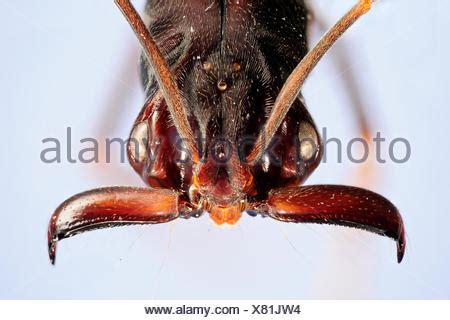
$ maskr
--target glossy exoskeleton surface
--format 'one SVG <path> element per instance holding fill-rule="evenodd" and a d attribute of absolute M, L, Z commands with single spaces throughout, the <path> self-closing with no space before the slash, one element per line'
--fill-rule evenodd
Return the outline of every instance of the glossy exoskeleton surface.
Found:
<path fill-rule="evenodd" d="M 75 234 L 97 228 L 131 224 L 162 223 L 181 217 L 198 216 L 206 211 L 217 224 L 236 224 L 244 211 L 266 215 L 278 220 L 289 222 L 324 223 L 355 227 L 390 237 L 397 241 L 399 263 L 405 251 L 404 230 L 402 219 L 394 205 L 383 197 L 367 190 L 344 186 L 301 186 L 319 163 L 322 153 L 320 137 L 300 92 L 303 81 L 324 53 L 353 22 L 370 9 L 371 1 L 359 1 L 313 50 L 308 51 L 306 35 L 308 12 L 303 0 L 270 1 L 266 0 L 179 0 L 165 1 L 149 0 L 145 8 L 147 24 L 143 24 L 128 0 L 117 0 L 118 4 L 134 29 L 144 47 L 141 63 L 141 74 L 147 99 L 131 131 L 128 153 L 131 165 L 150 188 L 115 187 L 94 190 L 73 197 L 61 205 L 52 217 L 49 229 L 49 255 L 54 262 L 57 241 Z"/>

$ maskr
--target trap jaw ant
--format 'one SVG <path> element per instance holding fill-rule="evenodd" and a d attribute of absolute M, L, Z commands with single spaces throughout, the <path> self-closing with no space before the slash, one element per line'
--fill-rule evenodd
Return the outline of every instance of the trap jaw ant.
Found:
<path fill-rule="evenodd" d="M 59 206 L 51 218 L 48 231 L 49 260 L 54 264 L 57 241 L 84 232 L 101 228 L 127 225 L 164 223 L 179 218 L 197 217 L 207 211 L 216 224 L 236 224 L 244 212 L 265 215 L 280 221 L 302 223 L 323 223 L 355 227 L 392 238 L 397 242 L 397 258 L 400 263 L 405 253 L 405 231 L 401 216 L 393 204 L 382 196 L 367 190 L 353 187 L 332 185 L 300 186 L 318 165 L 322 154 L 320 136 L 300 94 L 304 81 L 323 56 L 348 28 L 371 9 L 372 0 L 359 0 L 308 52 L 306 41 L 307 10 L 303 0 L 275 1 L 226 1 L 176 0 L 160 2 L 148 1 L 149 26 L 145 24 L 129 0 L 116 0 L 144 49 L 142 75 L 148 98 L 133 127 L 131 138 L 141 142 L 138 149 L 131 143 L 128 147 L 129 162 L 150 188 L 120 187 L 101 188 L 76 195 Z M 220 137 L 233 144 L 243 136 L 255 136 L 254 140 L 240 157 L 233 151 L 227 161 L 219 164 L 212 155 L 220 158 L 226 151 L 221 147 L 210 150 L 211 142 Z M 279 139 L 276 149 L 281 156 L 281 166 L 274 166 L 267 154 L 275 138 Z M 308 144 L 294 143 L 305 139 L 313 143 Z M 183 151 L 175 147 L 182 141 Z M 181 157 L 187 161 L 175 161 Z"/>

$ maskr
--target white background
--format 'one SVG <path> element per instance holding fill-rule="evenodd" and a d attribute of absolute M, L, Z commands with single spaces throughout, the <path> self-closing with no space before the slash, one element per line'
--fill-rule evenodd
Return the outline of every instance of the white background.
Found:
<path fill-rule="evenodd" d="M 358 135 L 344 79 L 352 74 L 356 76 L 365 106 L 371 110 L 375 129 L 381 131 L 388 140 L 403 136 L 411 142 L 413 154 L 408 163 L 400 165 L 391 162 L 377 167 L 377 183 L 369 186 L 393 201 L 402 212 L 407 230 L 407 251 L 403 264 L 396 264 L 394 242 L 365 232 L 337 227 L 284 224 L 258 218 L 245 217 L 235 228 L 217 228 L 206 215 L 201 219 L 148 227 L 132 227 L 97 231 L 60 242 L 56 267 L 51 267 L 47 259 L 46 230 L 50 215 L 60 202 L 78 192 L 105 185 L 143 185 L 128 164 L 118 164 L 118 152 L 113 165 L 42 164 L 39 157 L 45 136 L 65 139 L 65 127 L 72 126 L 74 133 L 74 150 L 80 150 L 79 139 L 86 137 L 127 136 L 144 100 L 137 76 L 138 43 L 112 0 L 70 0 L 62 1 L 0 0 L 0 86 L 2 154 L 0 183 L 2 204 L 0 230 L 0 298 L 108 298 L 124 299 L 139 298 L 248 299 L 395 298 L 450 298 L 450 292 L 450 246 L 448 205 L 449 189 L 448 159 L 450 155 L 447 136 L 449 114 L 448 63 L 449 2 L 445 1 L 395 0 L 377 1 L 373 11 L 356 24 L 320 64 L 305 85 L 304 92 L 310 111 L 319 127 L 327 127 L 329 134 L 347 140 Z M 352 184 L 357 166 L 330 161 L 318 168 L 308 183 Z M 312 6 L 328 26 L 355 2 L 350 0 L 318 0 Z M 347 52 L 347 63 L 336 66 L 337 57 Z M 137 8 L 143 8 L 143 1 L 136 1 Z M 314 28 L 313 37 L 317 40 L 318 30 Z"/>

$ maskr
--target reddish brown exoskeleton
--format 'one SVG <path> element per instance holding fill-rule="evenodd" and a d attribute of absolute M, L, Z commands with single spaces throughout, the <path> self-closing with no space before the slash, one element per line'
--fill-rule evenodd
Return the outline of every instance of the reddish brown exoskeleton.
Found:
<path fill-rule="evenodd" d="M 360 188 L 332 185 L 300 186 L 320 163 L 322 149 L 320 137 L 300 93 L 303 83 L 316 64 L 339 37 L 361 16 L 371 8 L 372 0 L 360 0 L 308 53 L 306 38 L 307 10 L 302 0 L 277 1 L 267 0 L 167 0 L 163 1 L 149 0 L 146 8 L 150 22 L 146 26 L 128 0 L 116 0 L 144 48 L 142 63 L 142 76 L 148 99 L 134 125 L 128 147 L 129 161 L 150 188 L 114 187 L 93 190 L 77 195 L 63 203 L 51 217 L 48 234 L 50 260 L 54 263 L 57 241 L 88 230 L 124 225 L 164 223 L 179 218 L 197 217 L 206 211 L 217 224 L 235 224 L 244 212 L 263 215 L 285 222 L 324 223 L 355 227 L 390 237 L 397 241 L 398 261 L 402 260 L 405 249 L 405 233 L 402 219 L 394 205 L 378 194 Z"/>

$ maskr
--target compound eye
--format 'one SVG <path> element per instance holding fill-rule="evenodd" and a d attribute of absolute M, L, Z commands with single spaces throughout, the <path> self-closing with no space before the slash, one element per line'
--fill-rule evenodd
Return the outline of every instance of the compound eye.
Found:
<path fill-rule="evenodd" d="M 129 143 L 129 153 L 131 157 L 135 162 L 140 163 L 144 162 L 147 157 L 148 148 L 149 144 L 149 127 L 146 121 L 141 123 L 137 124 L 132 132 Z"/>
<path fill-rule="evenodd" d="M 314 127 L 311 123 L 307 122 L 302 122 L 299 127 L 299 139 L 300 145 L 299 143 L 300 148 L 299 153 L 302 161 L 309 161 L 314 160 L 317 156 L 319 149 L 319 142 L 318 135 Z"/>

